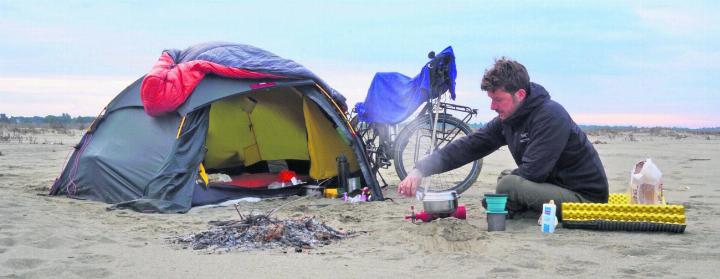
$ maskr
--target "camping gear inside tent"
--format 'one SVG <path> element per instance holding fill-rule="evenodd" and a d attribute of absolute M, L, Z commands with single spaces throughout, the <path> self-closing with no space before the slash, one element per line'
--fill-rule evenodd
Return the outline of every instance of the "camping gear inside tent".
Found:
<path fill-rule="evenodd" d="M 158 64 L 166 63 L 165 59 L 171 58 L 171 66 L 155 67 L 151 73 L 132 84 L 119 94 L 88 129 L 50 190 L 52 195 L 64 194 L 75 198 L 97 200 L 144 212 L 185 212 L 194 206 L 244 197 L 268 197 L 303 193 L 301 184 L 278 188 L 268 187 L 281 181 L 277 172 L 292 173 L 302 182 L 331 187 L 337 184 L 337 159 L 341 154 L 348 158 L 352 177 L 360 177 L 362 185 L 370 188 L 376 200 L 382 200 L 382 192 L 370 169 L 360 138 L 356 137 L 346 118 L 344 98 L 299 64 L 251 46 L 228 44 L 204 44 L 181 51 L 165 51 Z M 209 180 L 207 175 L 220 174 L 230 178 L 225 181 Z M 164 86 L 157 81 L 165 80 Z"/>

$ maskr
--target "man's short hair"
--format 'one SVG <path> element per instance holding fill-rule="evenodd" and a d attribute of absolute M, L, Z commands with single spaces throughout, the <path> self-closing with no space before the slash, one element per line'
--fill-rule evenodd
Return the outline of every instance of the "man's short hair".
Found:
<path fill-rule="evenodd" d="M 499 89 L 506 91 L 514 95 L 519 89 L 524 89 L 528 93 L 530 84 L 528 72 L 524 66 L 518 62 L 502 56 L 500 59 L 496 59 L 492 68 L 486 70 L 481 83 L 481 89 L 485 91 L 490 92 Z"/>

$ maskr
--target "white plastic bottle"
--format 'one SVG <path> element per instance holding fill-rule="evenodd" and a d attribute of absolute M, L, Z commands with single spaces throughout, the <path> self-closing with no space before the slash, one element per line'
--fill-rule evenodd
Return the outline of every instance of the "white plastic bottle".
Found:
<path fill-rule="evenodd" d="M 543 204 L 541 219 L 541 231 L 544 233 L 553 233 L 558 222 L 556 214 L 556 206 L 553 199 L 547 203 Z"/>

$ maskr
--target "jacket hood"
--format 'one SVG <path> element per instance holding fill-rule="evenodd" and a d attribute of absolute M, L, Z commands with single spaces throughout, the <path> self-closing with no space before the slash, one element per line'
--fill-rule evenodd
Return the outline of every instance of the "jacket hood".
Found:
<path fill-rule="evenodd" d="M 523 120 L 534 110 L 548 100 L 550 100 L 550 96 L 548 92 L 541 85 L 531 82 L 530 85 L 530 89 L 526 96 L 524 101 L 510 117 L 503 121 L 505 124 L 512 125 L 515 123 L 521 122 Z"/>

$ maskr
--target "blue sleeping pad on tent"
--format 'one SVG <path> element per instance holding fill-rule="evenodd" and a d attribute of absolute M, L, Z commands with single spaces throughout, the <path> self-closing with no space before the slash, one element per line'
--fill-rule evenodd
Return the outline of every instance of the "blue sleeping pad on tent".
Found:
<path fill-rule="evenodd" d="M 424 66 L 419 74 L 412 78 L 396 72 L 380 72 L 375 75 L 368 91 L 365 101 L 356 104 L 355 109 L 360 121 L 371 123 L 396 124 L 406 119 L 424 102 L 431 98 L 436 98 L 445 92 L 449 90 L 453 101 L 455 97 L 455 81 L 457 74 L 454 55 L 452 47 L 448 46 Z"/>

